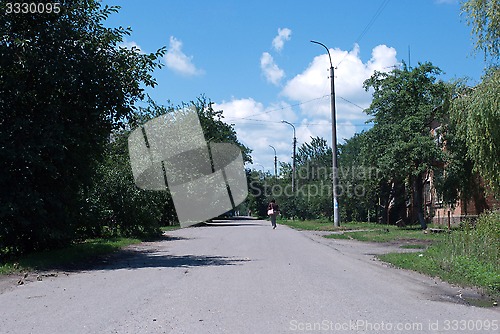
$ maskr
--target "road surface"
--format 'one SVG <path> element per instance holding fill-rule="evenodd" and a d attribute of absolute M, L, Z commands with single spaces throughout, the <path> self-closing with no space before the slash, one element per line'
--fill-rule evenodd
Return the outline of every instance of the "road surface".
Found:
<path fill-rule="evenodd" d="M 67 272 L 46 272 L 37 279 L 34 273 L 26 278 L 26 284 L 4 287 L 0 295 L 0 333 L 249 333 L 499 333 L 500 310 L 496 308 L 481 308 L 466 305 L 461 297 L 465 291 L 434 279 L 408 271 L 395 269 L 375 259 L 373 255 L 388 251 L 387 247 L 353 241 L 326 239 L 312 232 L 294 230 L 281 225 L 274 231 L 268 221 L 240 220 L 218 225 L 183 229 L 169 232 L 167 240 L 132 246 L 125 255 L 111 257 L 108 264 L 101 264 L 90 269 Z"/>

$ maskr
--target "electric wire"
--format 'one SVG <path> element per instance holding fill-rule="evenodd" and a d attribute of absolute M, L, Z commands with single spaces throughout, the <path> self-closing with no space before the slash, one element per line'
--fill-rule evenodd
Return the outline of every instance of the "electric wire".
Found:
<path fill-rule="evenodd" d="M 371 19 L 365 27 L 361 33 L 355 41 L 354 44 L 358 44 L 361 40 L 366 34 L 373 25 L 377 19 L 381 14 L 389 2 L 391 0 L 384 0 L 379 7 Z M 338 68 L 339 65 L 345 60 L 349 53 L 346 53 L 339 63 L 334 68 Z"/>

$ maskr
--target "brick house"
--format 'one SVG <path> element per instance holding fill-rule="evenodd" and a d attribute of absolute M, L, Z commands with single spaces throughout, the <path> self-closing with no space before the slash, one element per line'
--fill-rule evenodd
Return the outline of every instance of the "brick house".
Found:
<path fill-rule="evenodd" d="M 500 200 L 497 199 L 486 190 L 487 188 L 481 178 L 477 175 L 479 190 L 475 192 L 471 199 L 467 201 L 460 199 L 453 205 L 449 205 L 440 198 L 433 183 L 433 175 L 432 171 L 428 173 L 427 177 L 424 181 L 423 193 L 425 215 L 428 221 L 440 225 L 455 225 L 464 219 L 469 218 L 475 218 L 485 211 L 500 208 Z M 440 145 L 445 151 L 446 145 L 438 131 L 442 125 L 435 120 L 431 125 L 431 133 L 434 137 L 437 145 Z M 446 170 L 446 165 L 437 166 Z"/>

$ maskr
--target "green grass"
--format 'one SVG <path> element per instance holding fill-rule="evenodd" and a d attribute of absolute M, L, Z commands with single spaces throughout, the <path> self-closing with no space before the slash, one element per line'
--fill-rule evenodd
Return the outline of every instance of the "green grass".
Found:
<path fill-rule="evenodd" d="M 372 223 L 352 222 L 343 223 L 340 227 L 334 227 L 333 222 L 326 220 L 303 220 L 305 221 L 297 220 L 288 220 L 282 219 L 277 222 L 283 224 L 296 229 L 303 230 L 329 231 L 340 231 L 357 229 L 378 228 L 385 225 L 376 224 Z"/>
<path fill-rule="evenodd" d="M 409 244 L 405 245 L 401 245 L 400 248 L 407 249 L 425 249 L 426 247 L 425 245 L 419 244 Z"/>
<path fill-rule="evenodd" d="M 494 299 L 500 300 L 500 212 L 480 216 L 475 226 L 466 222 L 460 230 L 454 230 L 440 242 L 433 245 L 423 252 L 399 254 L 395 253 L 380 255 L 380 259 L 401 268 L 414 270 L 430 276 L 436 276 L 449 282 L 467 286 L 474 286 L 480 288 Z"/>
<path fill-rule="evenodd" d="M 401 268 L 412 270 L 434 277 L 438 277 L 451 283 L 467 286 L 474 286 L 481 289 L 494 300 L 500 300 L 500 212 L 482 215 L 475 225 L 466 222 L 459 228 L 454 228 L 448 233 L 425 233 L 418 227 L 402 227 L 383 225 L 371 223 L 343 223 L 340 228 L 335 228 L 331 222 L 317 221 L 289 221 L 283 220 L 279 222 L 293 228 L 303 230 L 329 231 L 336 232 L 326 236 L 326 238 L 345 239 L 353 239 L 369 242 L 399 243 L 401 248 L 418 249 L 414 252 L 394 253 L 379 255 L 380 259 Z"/>
<path fill-rule="evenodd" d="M 379 255 L 378 258 L 384 261 L 392 264 L 400 268 L 413 270 L 433 277 L 439 277 L 448 282 L 465 286 L 474 286 L 480 288 L 494 299 L 500 300 L 500 271 L 493 263 L 481 262 L 476 258 L 463 256 L 450 257 L 445 243 L 441 243 L 430 247 L 426 251 L 413 253 L 394 253 Z"/>
<path fill-rule="evenodd" d="M 415 243 L 415 247 L 423 242 L 428 242 L 430 243 L 441 240 L 446 237 L 443 234 L 425 233 L 419 228 L 406 227 L 402 228 L 395 226 L 385 226 L 381 227 L 380 227 L 357 231 L 345 231 L 342 233 L 353 239 L 368 242 L 398 242 Z M 333 234 L 325 236 L 327 238 L 339 238 L 340 234 Z"/>
<path fill-rule="evenodd" d="M 68 247 L 60 249 L 34 253 L 23 256 L 16 261 L 8 262 L 0 265 L 0 274 L 7 274 L 17 272 L 44 269 L 51 269 L 74 265 L 80 263 L 93 260 L 97 257 L 114 252 L 126 246 L 133 244 L 140 243 L 140 239 L 120 238 L 114 238 L 110 239 L 91 239 L 80 243 L 76 243 Z"/>
<path fill-rule="evenodd" d="M 445 238 L 445 234 L 425 233 L 418 227 L 396 227 L 398 226 L 360 222 L 348 222 L 341 224 L 339 228 L 334 227 L 332 222 L 325 221 L 311 220 L 302 221 L 298 220 L 282 220 L 278 222 L 284 224 L 293 228 L 301 230 L 330 231 L 336 232 L 326 236 L 326 238 L 343 239 L 354 239 L 367 242 L 403 242 L 408 244 L 404 246 L 408 248 L 415 247 L 422 247 L 422 242 L 430 243 L 441 240 Z"/>

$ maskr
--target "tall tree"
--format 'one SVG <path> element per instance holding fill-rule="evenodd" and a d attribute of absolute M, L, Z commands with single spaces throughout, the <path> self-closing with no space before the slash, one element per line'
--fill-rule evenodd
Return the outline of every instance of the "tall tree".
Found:
<path fill-rule="evenodd" d="M 464 141 L 467 148 L 467 156 L 474 162 L 474 170 L 478 172 L 490 187 L 495 194 L 500 194 L 500 165 L 498 157 L 500 156 L 500 130 L 498 126 L 500 122 L 500 68 L 498 62 L 500 58 L 500 0 L 467 0 L 462 3 L 462 12 L 466 17 L 468 25 L 472 27 L 472 33 L 476 39 L 475 52 L 484 52 L 485 58 L 490 60 L 490 66 L 479 85 L 473 88 L 463 85 L 458 88 L 451 107 L 451 120 L 456 128 L 458 136 Z"/>
<path fill-rule="evenodd" d="M 474 88 L 466 87 L 461 87 L 456 98 L 452 101 L 451 115 L 451 119 L 459 137 L 465 144 L 467 148 L 467 156 L 474 164 L 474 168 L 482 177 L 490 187 L 493 192 L 500 195 L 500 164 L 499 160 L 500 154 L 500 114 L 500 70 L 492 68 L 484 77 L 482 82 Z"/>
<path fill-rule="evenodd" d="M 500 0 L 467 0 L 462 3 L 462 14 L 466 16 L 467 23 L 472 29 L 472 33 L 476 39 L 475 50 L 484 52 L 485 58 L 491 57 L 494 62 L 497 62 L 500 56 Z"/>
<path fill-rule="evenodd" d="M 118 47 L 124 36 L 130 34 L 130 29 L 105 27 L 103 21 L 111 14 L 118 11 L 117 7 L 102 7 L 99 0 L 59 0 L 61 11 L 43 14 L 6 13 L 6 1 L 0 4 L 0 121 L 0 189 L 0 249 L 15 253 L 41 248 L 67 241 L 74 237 L 75 222 L 80 218 L 82 193 L 91 182 L 95 164 L 100 158 L 112 129 L 120 126 L 133 112 L 135 103 L 144 97 L 144 87 L 156 85 L 151 72 L 159 66 L 158 58 L 164 53 L 163 48 L 152 54 L 142 54 L 136 49 Z"/>
<path fill-rule="evenodd" d="M 403 64 L 403 69 L 396 69 L 388 73 L 377 72 L 363 83 L 366 90 L 373 89 L 373 100 L 366 112 L 373 117 L 374 125 L 371 131 L 378 139 L 376 148 L 373 152 L 376 157 L 376 165 L 393 185 L 406 183 L 411 192 L 407 194 L 411 197 L 415 216 L 410 218 L 418 221 L 423 229 L 427 228 L 423 211 L 423 185 L 427 171 L 431 169 L 437 160 L 441 160 L 442 154 L 431 135 L 431 122 L 437 119 L 442 108 L 436 108 L 446 103 L 447 93 L 446 85 L 435 77 L 441 73 L 440 69 L 429 63 L 424 63 L 412 69 Z"/>

